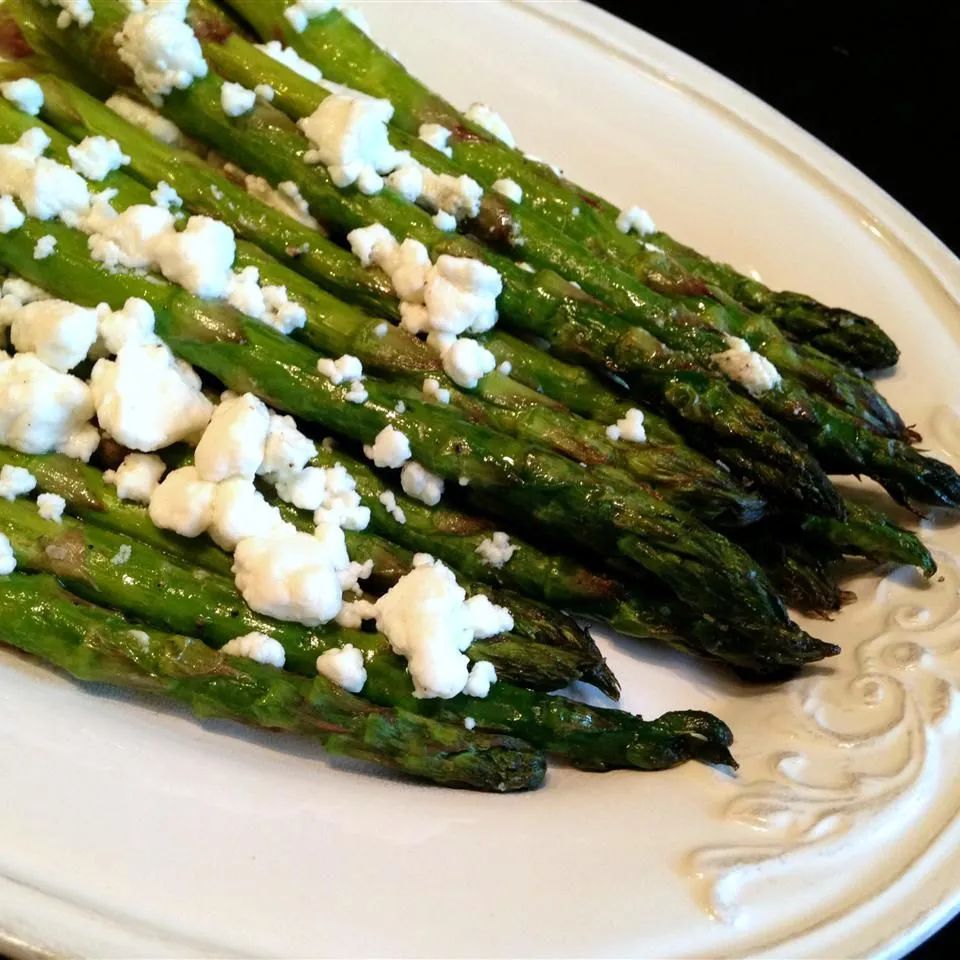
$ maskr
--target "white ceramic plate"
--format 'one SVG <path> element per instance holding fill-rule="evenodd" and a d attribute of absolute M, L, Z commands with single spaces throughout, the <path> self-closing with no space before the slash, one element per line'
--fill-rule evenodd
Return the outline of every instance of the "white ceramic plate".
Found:
<path fill-rule="evenodd" d="M 159 704 L 92 692 L 13 654 L 0 653 L 0 946 L 13 953 L 43 952 L 125 957 L 182 955 L 345 956 L 892 956 L 904 952 L 960 906 L 956 770 L 960 764 L 960 535 L 935 516 L 923 532 L 940 560 L 942 578 L 927 587 L 906 570 L 854 581 L 860 602 L 815 631 L 844 645 L 844 656 L 783 689 L 753 690 L 685 661 L 613 640 L 607 647 L 625 688 L 624 707 L 650 714 L 685 706 L 713 710 L 733 725 L 741 771 L 736 778 L 695 764 L 664 774 L 551 772 L 546 788 L 530 795 L 494 797 L 401 784 L 323 757 L 292 739 L 196 722 Z M 679 237 L 781 284 L 875 316 L 905 348 L 903 362 L 885 387 L 938 456 L 960 458 L 958 313 L 960 264 L 912 217 L 838 157 L 744 91 L 673 49 L 584 4 L 394 3 L 367 6 L 377 34 L 457 104 L 484 98 L 504 113 L 526 149 L 560 162 L 573 177 L 624 203 L 640 202 Z"/>

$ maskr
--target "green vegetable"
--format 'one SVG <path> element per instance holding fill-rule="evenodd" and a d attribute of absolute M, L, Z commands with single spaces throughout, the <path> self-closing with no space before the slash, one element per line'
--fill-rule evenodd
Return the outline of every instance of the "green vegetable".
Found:
<path fill-rule="evenodd" d="M 199 718 L 215 717 L 305 735 L 317 740 L 328 752 L 358 758 L 441 784 L 500 792 L 534 788 L 543 783 L 545 758 L 526 744 L 509 736 L 466 731 L 462 725 L 445 724 L 405 711 L 375 706 L 318 676 L 308 680 L 247 659 L 224 655 L 191 638 L 152 630 L 84 602 L 67 592 L 51 576 L 14 574 L 0 579 L 0 641 L 52 664 L 83 681 L 110 684 L 163 695 L 187 705 Z"/>

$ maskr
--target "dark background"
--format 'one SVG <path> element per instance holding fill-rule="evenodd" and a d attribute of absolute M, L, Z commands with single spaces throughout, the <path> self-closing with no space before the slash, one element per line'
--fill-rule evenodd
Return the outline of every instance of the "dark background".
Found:
<path fill-rule="evenodd" d="M 919 218 L 955 252 L 960 254 L 960 192 L 956 189 L 960 152 L 955 146 L 960 128 L 960 5 L 944 2 L 872 2 L 775 0 L 702 4 L 669 2 L 620 4 L 601 0 L 598 4 L 719 71 L 766 101 L 846 158 Z M 913 953 L 910 960 L 934 960 L 939 956 L 956 956 L 960 943 L 960 918 Z"/>

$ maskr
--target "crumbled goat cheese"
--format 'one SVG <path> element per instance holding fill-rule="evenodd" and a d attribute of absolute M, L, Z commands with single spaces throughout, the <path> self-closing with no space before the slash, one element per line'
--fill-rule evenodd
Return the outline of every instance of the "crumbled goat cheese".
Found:
<path fill-rule="evenodd" d="M 431 212 L 441 212 L 458 219 L 477 217 L 484 191 L 477 181 L 465 175 L 438 174 L 413 160 L 402 164 L 387 176 L 388 185 L 411 202 L 416 202 Z M 442 218 L 433 222 L 437 225 L 450 222 Z"/>
<path fill-rule="evenodd" d="M 223 298 L 226 294 L 231 276 L 231 269 L 235 256 L 235 239 L 232 229 L 221 221 L 204 216 L 191 216 L 183 231 L 166 230 L 159 236 L 154 252 L 160 270 L 166 278 L 201 298 Z"/>
<path fill-rule="evenodd" d="M 654 253 L 665 254 L 665 250 L 661 247 L 657 245 L 648 242 L 644 242 L 643 246 L 646 251 Z"/>
<path fill-rule="evenodd" d="M 62 496 L 50 493 L 43 493 L 38 496 L 37 501 L 38 514 L 42 519 L 58 523 L 62 523 L 62 516 L 66 506 L 66 501 Z"/>
<path fill-rule="evenodd" d="M 512 616 L 506 608 L 492 603 L 486 595 L 478 594 L 469 598 L 465 604 L 468 617 L 475 639 L 486 639 L 513 629 L 514 623 Z"/>
<path fill-rule="evenodd" d="M 476 637 L 474 620 L 482 619 L 472 614 L 464 592 L 451 571 L 441 563 L 419 554 L 414 561 L 416 566 L 377 601 L 377 628 L 387 639 L 394 652 L 406 658 L 416 697 L 449 699 L 466 690 L 470 679 L 469 662 L 464 653 Z M 481 688 L 496 678 L 485 669 L 478 672 L 474 686 L 480 688 L 474 695 L 485 695 Z M 512 629 L 512 618 L 504 611 L 497 619 Z"/>
<path fill-rule="evenodd" d="M 114 94 L 106 100 L 105 105 L 126 121 L 144 130 L 159 142 L 174 146 L 182 145 L 185 139 L 178 127 L 153 109 L 121 94 Z"/>
<path fill-rule="evenodd" d="M 38 287 L 18 277 L 9 277 L 2 282 L 2 295 L 16 298 L 22 304 L 29 303 L 39 300 L 50 299 L 51 295 Z"/>
<path fill-rule="evenodd" d="M 627 412 L 625 416 L 606 428 L 606 436 L 613 441 L 622 440 L 641 443 L 646 441 L 646 436 L 644 424 L 644 415 L 642 411 L 631 407 Z"/>
<path fill-rule="evenodd" d="M 197 78 L 206 77 L 208 69 L 198 39 L 191 28 L 185 21 L 187 3 L 180 0 L 167 0 L 167 2 L 151 3 L 143 10 L 129 15 L 114 38 L 121 60 L 132 70 L 135 82 L 150 103 L 160 106 L 162 98 L 176 89 L 186 89 Z"/>
<path fill-rule="evenodd" d="M 253 632 L 233 638 L 220 648 L 222 653 L 229 655 L 251 659 L 258 663 L 279 668 L 283 668 L 285 664 L 285 652 L 283 646 L 276 639 L 259 632 Z"/>
<path fill-rule="evenodd" d="M 129 298 L 120 310 L 112 311 L 104 304 L 97 309 L 99 343 L 108 354 L 117 355 L 124 346 L 140 344 L 158 344 L 159 340 L 154 333 L 155 318 L 153 310 L 149 303 L 139 298 Z"/>
<path fill-rule="evenodd" d="M 293 71 L 308 81 L 319 84 L 323 80 L 321 71 L 312 64 L 300 57 L 293 48 L 283 45 L 278 41 L 274 40 L 262 45 L 257 45 L 257 49 Z"/>
<path fill-rule="evenodd" d="M 265 538 L 293 532 L 294 528 L 283 520 L 278 508 L 268 503 L 252 481 L 243 478 L 235 477 L 217 484 L 207 532 L 217 545 L 231 553 L 242 540 L 253 537 Z"/>
<path fill-rule="evenodd" d="M 404 464 L 401 471 L 401 487 L 407 495 L 424 503 L 429 506 L 433 506 L 440 502 L 444 489 L 444 482 L 442 478 L 428 471 L 418 463 L 413 460 Z"/>
<path fill-rule="evenodd" d="M 4 194 L 0 199 L 0 235 L 6 234 L 23 226 L 25 220 L 25 216 L 15 204 L 12 197 L 8 194 Z"/>
<path fill-rule="evenodd" d="M 97 338 L 98 324 L 97 310 L 80 307 L 70 302 L 53 299 L 37 301 L 24 305 L 14 312 L 11 328 L 11 341 L 19 352 L 33 352 L 40 360 L 61 373 L 66 373 L 84 360 Z"/>
<path fill-rule="evenodd" d="M 71 168 L 42 156 L 50 143 L 48 135 L 40 128 L 32 128 L 24 133 L 16 143 L 0 145 L 0 194 L 7 194 L 19 200 L 24 210 L 28 215 L 44 221 L 58 218 L 72 226 L 77 225 L 81 216 L 87 212 L 90 200 L 89 191 L 85 180 Z"/>
<path fill-rule="evenodd" d="M 92 424 L 84 424 L 71 432 L 59 447 L 59 452 L 70 458 L 88 462 L 99 446 L 101 438 L 98 429 Z"/>
<path fill-rule="evenodd" d="M 22 78 L 0 84 L 0 93 L 19 110 L 32 116 L 37 116 L 44 103 L 44 97 L 41 87 L 34 80 L 27 78 Z"/>
<path fill-rule="evenodd" d="M 47 234 L 38 239 L 35 245 L 33 253 L 33 258 L 37 260 L 45 259 L 52 255 L 56 247 L 57 241 L 54 236 Z"/>
<path fill-rule="evenodd" d="M 523 200 L 523 190 L 514 180 L 507 178 L 496 180 L 492 185 L 492 189 L 514 202 L 519 203 Z"/>
<path fill-rule="evenodd" d="M 196 434 L 206 426 L 214 409 L 201 391 L 200 379 L 189 365 L 175 358 L 165 345 L 132 344 L 122 347 L 114 361 L 99 359 L 93 369 L 90 382 L 99 424 L 113 439 L 132 450 L 151 452 Z"/>
<path fill-rule="evenodd" d="M 316 665 L 318 673 L 349 692 L 358 694 L 363 689 L 367 678 L 362 651 L 350 644 L 346 644 L 342 647 L 325 651 L 317 658 Z"/>
<path fill-rule="evenodd" d="M 263 83 L 261 84 L 257 84 L 254 88 L 255 95 L 262 100 L 269 103 L 273 101 L 275 94 L 273 87 L 268 84 Z"/>
<path fill-rule="evenodd" d="M 221 90 L 221 108 L 226 115 L 233 118 L 238 117 L 252 110 L 256 101 L 256 93 L 240 84 L 228 81 L 223 83 Z"/>
<path fill-rule="evenodd" d="M 524 153 L 523 155 L 525 159 L 531 162 L 545 166 L 549 169 L 558 177 L 563 177 L 563 171 L 557 166 L 546 161 L 542 158 L 531 153 Z"/>
<path fill-rule="evenodd" d="M 324 500 L 314 513 L 314 524 L 332 523 L 347 530 L 364 530 L 368 524 L 370 519 L 370 508 L 361 505 L 359 494 L 356 491 L 356 483 L 354 479 L 341 464 L 337 463 L 333 467 L 324 469 Z"/>
<path fill-rule="evenodd" d="M 172 187 L 165 181 L 161 180 L 150 194 L 151 198 L 156 206 L 168 209 L 182 207 L 183 203 L 182 199 L 173 187 Z"/>
<path fill-rule="evenodd" d="M 511 148 L 516 148 L 516 142 L 508 126 L 501 116 L 487 105 L 480 102 L 474 102 L 468 108 L 465 115 L 467 119 L 474 123 Z"/>
<path fill-rule="evenodd" d="M 478 661 L 471 668 L 463 693 L 468 696 L 479 698 L 484 698 L 488 696 L 491 685 L 497 681 L 496 669 L 489 661 Z"/>
<path fill-rule="evenodd" d="M 378 338 L 383 339 L 387 334 L 389 330 L 389 325 L 385 322 L 380 322 L 374 329 L 374 333 Z"/>
<path fill-rule="evenodd" d="M 244 175 L 244 189 L 258 200 L 269 205 L 306 226 L 316 229 L 319 225 L 317 220 L 310 214 L 307 201 L 301 196 L 298 185 L 291 181 L 282 181 L 275 190 L 266 179 L 255 175 Z"/>
<path fill-rule="evenodd" d="M 61 11 L 58 15 L 56 23 L 59 29 L 65 29 L 75 22 L 80 29 L 88 26 L 92 21 L 94 15 L 89 0 L 53 0 L 54 4 L 60 7 Z"/>
<path fill-rule="evenodd" d="M 157 264 L 153 247 L 166 232 L 174 230 L 174 217 L 166 207 L 137 204 L 129 207 L 117 214 L 107 201 L 96 206 L 84 222 L 84 228 L 89 231 L 88 246 L 93 259 L 103 262 L 111 269 L 126 267 L 133 269 L 146 269 Z"/>
<path fill-rule="evenodd" d="M 74 376 L 58 372 L 30 353 L 20 353 L 9 359 L 0 352 L 0 442 L 24 453 L 39 454 L 55 451 L 67 453 L 67 445 L 77 433 L 91 427 L 88 423 L 94 412 L 93 396 L 88 385 Z"/>
<path fill-rule="evenodd" d="M 430 320 L 430 330 L 458 334 L 465 332 L 478 333 L 485 332 L 494 326 L 497 319 L 496 300 L 502 291 L 502 279 L 495 269 L 475 259 L 442 255 L 437 260 L 425 283 L 424 300 Z"/>
<path fill-rule="evenodd" d="M 114 473 L 113 478 L 118 498 L 125 501 L 148 504 L 159 483 L 166 468 L 164 461 L 156 455 L 133 453 L 126 456 Z"/>
<path fill-rule="evenodd" d="M 408 438 L 400 431 L 391 425 L 387 425 L 379 432 L 372 445 L 364 445 L 363 449 L 366 457 L 374 462 L 377 467 L 384 468 L 400 468 L 407 460 L 411 459 L 412 454 Z"/>
<path fill-rule="evenodd" d="M 350 385 L 350 387 L 345 395 L 344 399 L 351 403 L 360 404 L 365 403 L 368 398 L 368 392 L 360 381 L 353 381 Z"/>
<path fill-rule="evenodd" d="M 0 531 L 0 575 L 8 575 L 16 569 L 16 559 L 8 537 Z"/>
<path fill-rule="evenodd" d="M 263 463 L 270 422 L 270 413 L 261 400 L 252 394 L 247 393 L 227 400 L 217 406 L 196 448 L 194 461 L 201 479 L 217 482 L 234 477 L 253 479 Z"/>
<path fill-rule="evenodd" d="M 489 537 L 483 539 L 475 551 L 481 558 L 484 564 L 497 568 L 504 566 L 512 557 L 518 548 L 510 542 L 508 534 L 502 531 L 496 531 Z"/>
<path fill-rule="evenodd" d="M 237 588 L 252 609 L 264 615 L 313 627 L 334 619 L 342 604 L 341 588 L 337 574 L 321 542 L 309 534 L 296 531 L 276 536 L 247 538 L 238 543 L 234 557 L 234 570 Z"/>
<path fill-rule="evenodd" d="M 274 482 L 276 490 L 281 499 L 303 510 L 316 511 L 324 503 L 326 496 L 326 475 L 323 468 L 309 467 L 299 471 L 287 473 L 275 478 Z"/>
<path fill-rule="evenodd" d="M 360 629 L 365 620 L 373 620 L 376 616 L 376 605 L 361 598 L 360 600 L 344 602 L 342 607 L 336 618 L 337 624 L 345 629 Z"/>
<path fill-rule="evenodd" d="M 383 492 L 378 496 L 378 500 L 397 523 L 402 524 L 406 523 L 405 511 L 398 505 L 395 493 L 389 490 Z"/>
<path fill-rule="evenodd" d="M 512 372 L 512 363 L 509 361 L 504 361 L 498 365 L 497 370 L 499 373 L 505 376 L 509 376 Z"/>
<path fill-rule="evenodd" d="M 466 730 L 471 731 L 475 729 L 476 725 L 476 720 L 472 717 L 464 717 L 463 725 Z"/>
<path fill-rule="evenodd" d="M 725 336 L 728 350 L 713 354 L 712 358 L 723 373 L 743 386 L 753 396 L 759 396 L 781 384 L 781 375 L 775 366 L 764 356 L 752 350 L 747 342 L 740 338 L 732 336 Z"/>
<path fill-rule="evenodd" d="M 418 132 L 419 139 L 448 157 L 452 157 L 452 148 L 447 144 L 453 132 L 442 124 L 430 123 L 420 125 Z"/>
<path fill-rule="evenodd" d="M 635 232 L 641 236 L 655 233 L 657 229 L 654 222 L 646 210 L 636 206 L 622 210 L 616 219 L 616 227 L 623 233 Z"/>
<path fill-rule="evenodd" d="M 352 382 L 363 378 L 363 371 L 361 361 L 354 356 L 346 354 L 335 360 L 324 358 L 317 360 L 317 371 L 331 381 L 335 386 L 345 382 Z"/>
<path fill-rule="evenodd" d="M 118 566 L 125 565 L 130 559 L 132 555 L 132 547 L 128 544 L 122 544 L 118 549 L 116 553 L 111 559 L 111 564 Z"/>
<path fill-rule="evenodd" d="M 387 124 L 394 113 L 390 101 L 335 93 L 325 98 L 311 115 L 298 121 L 298 125 L 314 147 L 305 157 L 327 167 L 330 176 L 336 186 L 343 188 L 355 184 L 364 195 L 378 193 L 383 187 L 382 174 L 388 173 L 407 159 L 407 155 L 395 150 L 389 142 Z"/>
<path fill-rule="evenodd" d="M 457 224 L 456 218 L 444 211 L 439 211 L 432 217 L 432 221 L 437 228 L 445 232 L 452 232 L 456 230 Z"/>
<path fill-rule="evenodd" d="M 4 464 L 0 470 L 0 498 L 12 501 L 18 497 L 30 493 L 36 486 L 37 482 L 35 477 L 25 468 Z"/>
<path fill-rule="evenodd" d="M 480 379 L 495 368 L 496 362 L 494 355 L 474 339 L 461 337 L 441 351 L 443 367 L 448 376 L 461 387 L 471 389 L 476 387 Z"/>
<path fill-rule="evenodd" d="M 302 471 L 308 463 L 317 453 L 315 444 L 298 429 L 292 417 L 271 412 L 262 461 L 258 473 L 269 478 Z"/>
<path fill-rule="evenodd" d="M 110 173 L 130 163 L 130 157 L 124 154 L 116 140 L 106 138 L 102 136 L 85 137 L 78 145 L 70 145 L 67 150 L 73 169 L 87 179 L 93 181 L 101 181 Z"/>
<path fill-rule="evenodd" d="M 422 386 L 422 393 L 426 399 L 432 399 L 442 404 L 449 404 L 450 400 L 450 393 L 449 389 L 441 387 L 439 381 L 435 378 L 429 377 L 424 379 Z"/>
<path fill-rule="evenodd" d="M 155 489 L 150 499 L 148 511 L 151 520 L 158 528 L 172 530 L 182 536 L 193 538 L 199 536 L 206 531 L 210 523 L 217 486 L 200 478 L 195 467 L 189 466 L 172 471 Z"/>
<path fill-rule="evenodd" d="M 340 6 L 339 0 L 296 0 L 285 8 L 284 16 L 297 33 L 303 33 L 311 19 L 323 16 Z"/>

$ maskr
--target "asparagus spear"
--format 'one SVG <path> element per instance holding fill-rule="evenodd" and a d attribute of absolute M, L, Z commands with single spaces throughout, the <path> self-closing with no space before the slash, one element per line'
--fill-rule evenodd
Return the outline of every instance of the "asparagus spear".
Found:
<path fill-rule="evenodd" d="M 559 697 L 549 697 L 499 681 L 483 700 L 462 695 L 443 702 L 416 699 L 401 659 L 390 653 L 383 637 L 328 625 L 316 631 L 256 616 L 245 607 L 230 585 L 213 574 L 201 576 L 145 545 L 134 546 L 120 576 L 108 558 L 130 539 L 65 518 L 61 527 L 40 519 L 30 501 L 0 502 L 0 527 L 10 540 L 20 568 L 52 573 L 80 596 L 98 603 L 117 604 L 122 611 L 163 629 L 199 634 L 203 642 L 217 647 L 233 636 L 255 629 L 277 639 L 287 652 L 287 668 L 313 676 L 315 655 L 322 649 L 350 642 L 364 652 L 368 677 L 363 694 L 381 706 L 394 707 L 446 722 L 462 724 L 469 715 L 481 731 L 507 733 L 513 728 L 532 734 L 538 744 L 589 770 L 617 766 L 656 769 L 695 757 L 710 762 L 733 763 L 726 748 L 731 740 L 729 730 L 716 718 L 694 711 L 667 714 L 652 723 L 615 710 L 595 710 Z"/>
<path fill-rule="evenodd" d="M 280 40 L 320 67 L 328 78 L 391 100 L 395 109 L 393 124 L 413 135 L 423 123 L 438 123 L 453 131 L 448 143 L 456 163 L 486 186 L 501 178 L 512 178 L 524 189 L 524 202 L 552 223 L 593 250 L 632 266 L 638 275 L 654 287 L 667 275 L 672 290 L 703 294 L 709 284 L 754 310 L 764 313 L 793 336 L 864 370 L 891 365 L 899 358 L 896 346 L 873 321 L 843 309 L 829 308 L 804 295 L 773 291 L 724 264 L 716 263 L 659 231 L 645 239 L 666 253 L 662 254 L 619 233 L 614 224 L 620 210 L 606 200 L 566 179 L 554 169 L 504 145 L 412 77 L 399 62 L 369 38 L 336 9 L 314 20 L 299 34 L 283 16 L 284 4 L 266 0 L 226 0 L 226 4 L 250 22 L 263 40 Z M 200 16 L 209 17 L 208 4 L 202 4 Z M 221 34 L 227 46 L 231 35 Z"/>
<path fill-rule="evenodd" d="M 802 445 L 722 381 L 704 372 L 694 359 L 667 351 L 652 335 L 613 316 L 549 270 L 531 276 L 508 259 L 467 240 L 439 232 L 426 213 L 388 192 L 366 198 L 335 188 L 324 170 L 305 164 L 302 157 L 307 145 L 283 114 L 263 104 L 238 121 L 228 121 L 220 106 L 220 78 L 212 71 L 183 91 L 176 91 L 164 101 L 165 114 L 244 166 L 276 182 L 288 179 L 297 181 L 315 216 L 343 231 L 379 220 L 399 236 L 413 236 L 425 242 L 435 256 L 443 252 L 479 257 L 496 267 L 506 283 L 500 301 L 501 315 L 528 333 L 547 337 L 559 355 L 589 361 L 602 369 L 630 372 L 633 389 L 689 426 L 700 440 L 709 436 L 710 448 L 747 475 L 757 477 L 765 492 L 818 511 L 840 514 L 842 509 L 825 475 Z M 12 4 L 18 22 L 33 43 L 36 36 L 73 62 L 92 57 L 107 78 L 120 85 L 129 82 L 129 74 L 117 55 L 112 38 L 122 10 L 99 6 L 93 23 L 71 35 L 69 47 L 45 8 L 19 0 Z"/>
<path fill-rule="evenodd" d="M 328 752 L 365 760 L 440 784 L 500 792 L 535 788 L 541 784 L 546 770 L 543 756 L 521 741 L 504 735 L 465 732 L 463 725 L 443 724 L 408 712 L 375 706 L 320 677 L 300 678 L 248 660 L 219 653 L 189 637 L 145 629 L 116 614 L 83 602 L 66 591 L 51 576 L 14 574 L 0 579 L 0 618 L 3 622 L 1 641 L 50 663 L 84 681 L 112 684 L 165 695 L 188 706 L 199 717 L 226 718 L 253 725 L 305 735 L 317 740 Z"/>
<path fill-rule="evenodd" d="M 363 443 L 371 443 L 382 429 L 390 425 L 407 435 L 414 458 L 434 473 L 451 481 L 462 477 L 479 487 L 498 491 L 498 509 L 512 515 L 527 513 L 545 528 L 573 542 L 603 542 L 669 585 L 678 595 L 703 611 L 765 623 L 787 624 L 786 611 L 751 560 L 731 543 L 637 485 L 629 496 L 611 490 L 584 469 L 549 452 L 467 422 L 455 412 L 408 397 L 403 413 L 396 408 L 404 393 L 370 377 L 364 382 L 369 398 L 364 404 L 345 402 L 347 389 L 316 373 L 316 353 L 221 304 L 206 303 L 155 277 L 109 271 L 89 258 L 85 236 L 72 228 L 28 218 L 23 227 L 0 237 L 0 262 L 57 295 L 88 304 L 104 301 L 117 307 L 132 295 L 145 299 L 155 310 L 157 332 L 177 355 L 206 371 L 237 392 L 253 391 L 273 406 Z M 38 239 L 49 232 L 57 238 L 57 258 L 35 260 L 32 252 Z"/>

